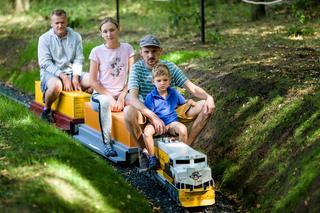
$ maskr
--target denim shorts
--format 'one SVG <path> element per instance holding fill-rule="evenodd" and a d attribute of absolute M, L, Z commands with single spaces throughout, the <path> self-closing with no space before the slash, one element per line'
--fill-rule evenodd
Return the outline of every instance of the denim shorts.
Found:
<path fill-rule="evenodd" d="M 43 77 L 41 81 L 40 87 L 43 94 L 42 99 L 44 104 L 45 102 L 45 93 L 47 89 L 47 82 L 53 77 L 57 78 L 61 80 L 60 78 L 59 77 L 47 72 L 46 72 Z M 73 76 L 72 72 L 71 74 L 67 74 L 71 81 L 72 81 L 73 77 Z M 79 77 L 79 82 L 81 81 L 84 73 L 82 73 Z M 61 81 L 62 83 L 63 85 L 63 82 Z"/>
<path fill-rule="evenodd" d="M 45 73 L 42 79 L 41 78 L 41 83 L 40 85 L 42 93 L 46 93 L 45 92 L 47 89 L 47 82 L 53 77 L 60 79 L 59 77 L 52 74 L 48 72 L 45 72 Z M 71 73 L 72 74 L 67 74 L 72 82 L 73 78 L 73 74 Z M 81 81 L 83 76 L 83 72 L 81 76 L 79 76 L 79 81 Z M 62 83 L 63 85 L 63 82 Z"/>

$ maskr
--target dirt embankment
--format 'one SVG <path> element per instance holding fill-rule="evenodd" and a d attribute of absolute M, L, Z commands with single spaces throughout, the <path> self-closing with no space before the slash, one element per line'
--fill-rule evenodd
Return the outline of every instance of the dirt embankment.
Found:
<path fill-rule="evenodd" d="M 0 40 L 0 66 L 2 66 L 8 69 L 15 67 L 17 63 L 19 60 L 19 54 L 26 46 L 27 42 L 21 39 L 7 38 L 6 39 Z"/>

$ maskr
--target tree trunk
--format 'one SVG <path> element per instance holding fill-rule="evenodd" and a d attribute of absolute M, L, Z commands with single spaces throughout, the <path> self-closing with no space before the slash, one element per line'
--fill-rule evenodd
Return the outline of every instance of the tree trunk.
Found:
<path fill-rule="evenodd" d="M 14 4 L 15 6 L 15 12 L 22 12 L 26 11 L 30 9 L 30 0 L 15 0 Z"/>
<path fill-rule="evenodd" d="M 265 5 L 254 5 L 253 7 L 252 5 L 251 14 L 251 19 L 254 21 L 260 20 L 261 19 L 265 17 L 266 17 L 266 12 Z"/>

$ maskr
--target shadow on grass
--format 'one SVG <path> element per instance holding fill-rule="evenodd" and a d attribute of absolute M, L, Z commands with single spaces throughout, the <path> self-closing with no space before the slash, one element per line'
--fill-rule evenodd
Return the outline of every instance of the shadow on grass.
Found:
<path fill-rule="evenodd" d="M 20 208 L 27 212 L 50 212 L 54 211 L 63 212 L 150 212 L 150 207 L 146 200 L 131 187 L 127 184 L 123 178 L 118 175 L 106 161 L 97 156 L 77 143 L 69 136 L 52 127 L 45 124 L 32 115 L 20 106 L 17 106 L 6 99 L 0 97 L 0 169 L 1 173 L 0 180 L 0 184 L 6 187 L 1 187 L 0 204 L 0 209 L 18 211 Z"/>
<path fill-rule="evenodd" d="M 236 192 L 247 208 L 282 211 L 288 208 L 294 210 L 302 206 L 308 207 L 306 203 L 314 203 L 314 198 L 309 197 L 307 193 L 319 195 L 314 186 L 319 183 L 319 164 L 315 163 L 318 158 L 320 133 L 319 96 L 319 86 L 315 84 L 304 84 L 304 82 L 316 79 L 313 73 L 305 73 L 294 77 L 281 74 L 274 74 L 269 67 L 260 66 L 258 70 L 248 71 L 251 65 L 249 64 L 237 72 L 230 73 L 218 78 L 210 85 L 209 90 L 216 93 L 216 112 L 205 131 L 201 134 L 200 139 L 211 138 L 207 143 L 199 146 L 206 150 L 213 169 L 214 177 L 222 181 L 222 188 Z M 311 210 L 315 210 L 317 205 L 313 205 Z M 316 169 L 313 172 L 310 168 Z"/>

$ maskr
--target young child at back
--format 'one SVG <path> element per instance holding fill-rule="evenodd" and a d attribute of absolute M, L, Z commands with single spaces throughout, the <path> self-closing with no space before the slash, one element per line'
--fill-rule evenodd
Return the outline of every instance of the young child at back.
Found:
<path fill-rule="evenodd" d="M 153 67 L 152 72 L 152 82 L 155 86 L 153 90 L 147 95 L 144 103 L 146 107 L 155 113 L 164 123 L 166 127 L 166 132 L 172 135 L 178 135 L 180 141 L 186 143 L 188 138 L 187 130 L 186 126 L 178 121 L 178 116 L 175 110 L 178 106 L 185 104 L 186 102 L 185 98 L 176 90 L 174 88 L 170 87 L 171 77 L 168 67 L 164 64 L 158 64 Z M 143 133 L 144 135 L 144 141 L 147 150 L 149 154 L 149 162 L 148 169 L 156 169 L 157 165 L 157 160 L 154 154 L 154 144 L 153 137 L 155 133 L 155 127 L 150 123 L 148 123 L 145 128 Z"/>

